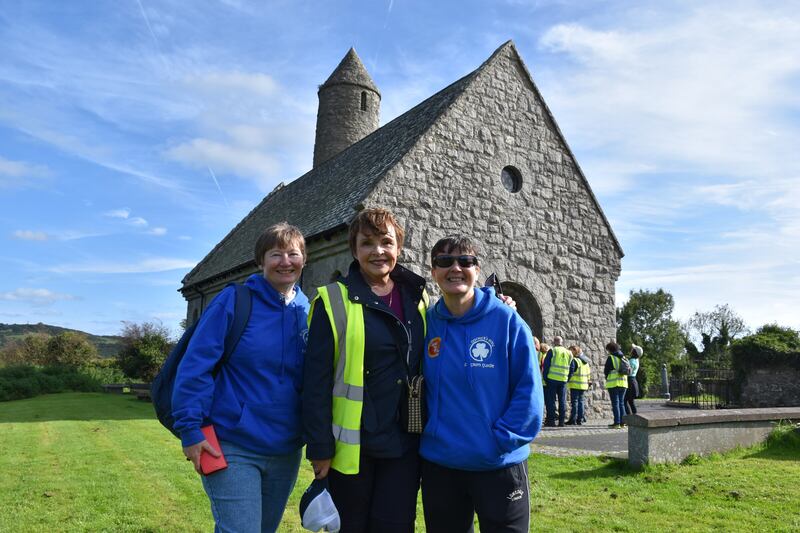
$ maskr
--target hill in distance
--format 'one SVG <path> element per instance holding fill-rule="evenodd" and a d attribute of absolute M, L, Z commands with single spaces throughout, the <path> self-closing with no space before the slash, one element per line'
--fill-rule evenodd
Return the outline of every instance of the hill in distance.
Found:
<path fill-rule="evenodd" d="M 0 323 L 0 349 L 6 345 L 22 339 L 25 335 L 37 333 L 54 336 L 67 331 L 71 331 L 85 335 L 91 343 L 97 347 L 99 356 L 104 358 L 115 357 L 122 347 L 122 338 L 119 336 L 99 336 L 90 334 L 82 331 L 40 323 L 36 324 L 4 324 Z"/>

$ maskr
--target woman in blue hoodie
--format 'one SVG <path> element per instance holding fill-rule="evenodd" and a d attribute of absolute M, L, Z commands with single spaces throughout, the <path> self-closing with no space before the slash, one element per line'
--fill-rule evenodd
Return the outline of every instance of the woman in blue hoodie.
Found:
<path fill-rule="evenodd" d="M 248 324 L 229 360 L 215 376 L 213 372 L 223 353 L 226 333 L 233 324 L 235 293 L 233 285 L 226 287 L 212 301 L 202 315 L 177 371 L 172 401 L 175 428 L 180 432 L 184 453 L 200 474 L 199 458 L 203 451 L 215 456 L 220 454 L 205 439 L 200 427 L 214 425 L 222 452 L 228 463 L 228 468 L 202 477 L 203 486 L 210 500 L 217 531 L 276 531 L 290 493 L 295 483 L 301 458 L 302 437 L 300 395 L 309 303 L 297 284 L 306 261 L 305 242 L 299 228 L 282 223 L 270 227 L 259 238 L 255 247 L 255 259 L 262 272 L 249 277 L 245 284 L 250 290 L 252 305 Z"/>
<path fill-rule="evenodd" d="M 427 348 L 423 365 L 429 419 L 421 439 L 420 452 L 423 459 L 422 492 L 426 527 L 429 532 L 466 532 L 472 530 L 473 516 L 477 512 L 481 531 L 528 531 L 530 509 L 527 464 L 529 445 L 540 429 L 543 415 L 543 392 L 536 351 L 531 330 L 516 312 L 501 302 L 491 288 L 474 288 L 479 269 L 475 246 L 467 237 L 455 236 L 439 240 L 431 251 L 432 275 L 444 296 L 428 312 Z"/>

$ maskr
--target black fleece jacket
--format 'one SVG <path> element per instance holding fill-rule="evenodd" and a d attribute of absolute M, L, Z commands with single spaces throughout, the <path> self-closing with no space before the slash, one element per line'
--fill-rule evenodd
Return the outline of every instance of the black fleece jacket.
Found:
<path fill-rule="evenodd" d="M 404 323 L 372 291 L 362 277 L 358 264 L 355 260 L 350 266 L 347 277 L 338 279 L 347 286 L 349 299 L 364 306 L 365 338 L 364 373 L 364 395 L 361 426 L 361 453 L 372 457 L 395 458 L 418 446 L 418 437 L 404 432 L 399 420 L 399 409 L 402 401 L 406 401 L 406 379 L 419 373 L 425 338 L 423 320 L 417 308 L 425 286 L 425 279 L 397 264 L 389 276 L 399 287 L 403 301 Z M 305 358 L 302 409 L 307 459 L 326 459 L 334 457 L 335 445 L 332 430 L 332 393 L 334 369 L 333 333 L 328 318 L 321 305 L 315 305 L 309 327 L 308 346 Z"/>

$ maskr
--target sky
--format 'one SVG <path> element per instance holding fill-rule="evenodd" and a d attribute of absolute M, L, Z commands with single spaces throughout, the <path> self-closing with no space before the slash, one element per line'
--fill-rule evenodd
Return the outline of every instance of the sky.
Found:
<path fill-rule="evenodd" d="M 505 41 L 513 39 L 626 252 L 616 290 L 617 305 L 623 305 L 631 290 L 663 288 L 674 296 L 677 320 L 727 303 L 754 329 L 768 322 L 800 327 L 800 0 L 768 1 L 414 0 L 327 1 L 167 0 L 81 0 L 70 2 L 0 0 L 0 323 L 48 323 L 100 334 L 118 334 L 124 321 L 159 321 L 176 332 L 187 307 L 178 290 L 182 277 L 280 181 L 289 182 L 311 169 L 318 88 L 353 45 L 382 93 L 381 125 L 478 67 Z"/>

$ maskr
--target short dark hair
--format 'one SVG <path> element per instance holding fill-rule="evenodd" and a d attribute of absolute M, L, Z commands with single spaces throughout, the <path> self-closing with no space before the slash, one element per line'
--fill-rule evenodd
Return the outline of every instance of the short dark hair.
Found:
<path fill-rule="evenodd" d="M 383 235 L 388 233 L 390 226 L 394 227 L 395 231 L 398 251 L 402 250 L 405 234 L 404 230 L 397 221 L 392 212 L 387 209 L 378 207 L 364 209 L 360 211 L 350 224 L 348 239 L 350 250 L 354 257 L 356 254 L 356 245 L 357 237 L 359 232 L 367 234 Z"/>
<path fill-rule="evenodd" d="M 260 235 L 255 244 L 255 258 L 256 264 L 261 268 L 264 256 L 267 251 L 274 248 L 287 248 L 296 244 L 303 254 L 304 261 L 306 257 L 305 241 L 302 233 L 299 228 L 284 222 L 280 222 L 269 227 Z"/>
<path fill-rule="evenodd" d="M 607 351 L 611 353 L 615 353 L 621 351 L 620 345 L 615 342 L 609 342 L 605 347 Z"/>
<path fill-rule="evenodd" d="M 432 248 L 430 254 L 432 264 L 435 257 L 440 254 L 448 254 L 456 250 L 465 255 L 478 255 L 478 250 L 477 246 L 468 236 L 458 234 L 440 239 Z"/>

